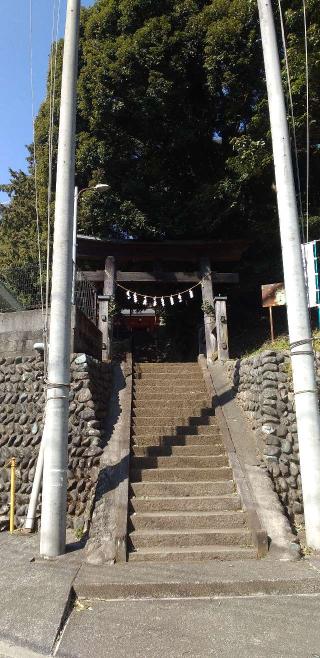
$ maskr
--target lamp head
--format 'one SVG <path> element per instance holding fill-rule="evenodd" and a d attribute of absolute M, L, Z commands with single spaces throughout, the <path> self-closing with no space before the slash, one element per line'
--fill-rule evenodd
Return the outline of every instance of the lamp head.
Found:
<path fill-rule="evenodd" d="M 101 191 L 106 191 L 110 189 L 110 185 L 109 185 L 105 183 L 99 183 L 94 186 L 94 189 Z"/>

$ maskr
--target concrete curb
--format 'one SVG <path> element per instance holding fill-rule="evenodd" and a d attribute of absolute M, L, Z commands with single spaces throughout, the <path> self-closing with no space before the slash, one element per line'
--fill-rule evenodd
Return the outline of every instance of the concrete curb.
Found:
<path fill-rule="evenodd" d="M 77 576 L 74 586 L 78 599 L 143 599 L 215 597 L 303 594 L 320 594 L 320 572 L 316 571 L 309 563 L 302 561 L 298 563 L 275 561 L 238 561 L 224 562 L 165 564 L 156 562 L 121 565 L 114 568 L 106 566 L 98 567 L 84 565 Z"/>

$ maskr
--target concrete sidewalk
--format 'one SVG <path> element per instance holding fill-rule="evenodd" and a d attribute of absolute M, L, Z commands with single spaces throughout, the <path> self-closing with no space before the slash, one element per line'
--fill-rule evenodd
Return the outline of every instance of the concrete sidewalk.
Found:
<path fill-rule="evenodd" d="M 129 655 L 134 658 L 167 656 L 171 658 L 216 656 L 230 658 L 241 652 L 245 657 L 280 656 L 320 657 L 320 559 L 315 556 L 299 562 L 282 562 L 269 559 L 231 562 L 215 562 L 168 564 L 124 564 L 113 566 L 94 566 L 84 563 L 81 544 L 69 544 L 69 552 L 57 560 L 47 561 L 39 559 L 38 536 L 1 533 L 0 538 L 1 564 L 0 579 L 1 595 L 0 618 L 0 658 L 34 658 L 47 655 L 69 658 L 120 658 Z"/>
<path fill-rule="evenodd" d="M 161 600 L 92 602 L 87 609 L 73 613 L 67 626 L 57 653 L 58 658 L 207 658 L 211 656 L 218 658 L 270 658 L 315 658 L 320 656 L 319 596 L 298 596 L 233 597 L 222 599 Z"/>
<path fill-rule="evenodd" d="M 0 640 L 11 643 L 15 645 L 27 647 L 35 651 L 49 655 L 54 645 L 73 594 L 72 585 L 82 561 L 82 551 L 71 551 L 76 545 L 69 544 L 70 552 L 56 560 L 43 560 L 39 558 L 39 535 L 29 535 L 0 533 L 0 551 L 1 559 L 0 582 L 1 599 L 0 614 Z"/>
<path fill-rule="evenodd" d="M 199 599 L 147 601 L 94 601 L 88 606 L 73 612 L 54 655 L 58 658 L 136 658 L 207 658 L 211 656 L 218 658 L 236 658 L 240 655 L 249 658 L 320 658 L 319 595 L 295 596 L 239 597 L 204 600 Z M 39 653 L 0 641 L 0 658 L 45 658 L 48 654 Z"/>

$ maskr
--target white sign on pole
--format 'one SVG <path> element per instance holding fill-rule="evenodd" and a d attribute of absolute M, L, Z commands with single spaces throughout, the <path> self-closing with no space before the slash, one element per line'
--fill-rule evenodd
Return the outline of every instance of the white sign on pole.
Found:
<path fill-rule="evenodd" d="M 306 281 L 308 292 L 309 308 L 320 306 L 319 270 L 320 264 L 318 251 L 319 249 L 319 240 L 315 241 L 312 241 L 302 245 L 302 251 Z"/>

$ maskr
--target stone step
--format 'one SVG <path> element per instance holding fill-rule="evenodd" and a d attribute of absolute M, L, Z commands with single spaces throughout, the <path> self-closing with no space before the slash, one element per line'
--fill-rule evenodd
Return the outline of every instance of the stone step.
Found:
<path fill-rule="evenodd" d="M 197 562 L 211 560 L 229 561 L 236 560 L 252 560 L 256 559 L 257 555 L 256 549 L 252 548 L 219 546 L 217 545 L 213 547 L 206 546 L 202 547 L 196 546 L 184 548 L 179 547 L 141 548 L 137 551 L 129 553 L 128 558 L 130 562 L 147 562 L 149 561 L 170 563 L 173 562 Z M 201 584 L 198 588 L 198 592 L 201 591 Z M 199 592 L 198 594 L 194 596 L 201 596 Z"/>
<path fill-rule="evenodd" d="M 177 496 L 159 497 L 153 496 L 145 498 L 132 497 L 130 500 L 130 507 L 132 511 L 138 512 L 167 511 L 165 512 L 182 511 L 206 511 L 239 510 L 241 506 L 239 495 L 234 493 L 218 496 L 195 496 L 191 497 L 181 496 Z"/>
<path fill-rule="evenodd" d="M 176 390 L 169 393 L 168 389 L 159 390 L 152 387 L 148 389 L 142 389 L 134 392 L 133 397 L 135 401 L 139 402 L 143 400 L 152 400 L 153 403 L 162 402 L 162 400 L 168 400 L 168 396 L 170 395 L 170 401 L 184 402 L 192 404 L 195 402 L 202 403 L 203 406 L 209 406 L 209 400 L 204 393 L 205 392 L 195 390 L 193 391 L 180 389 L 181 391 Z"/>
<path fill-rule="evenodd" d="M 150 445 L 159 446 L 167 446 L 178 445 L 182 446 L 187 445 L 212 445 L 221 444 L 221 435 L 217 433 L 215 435 L 211 436 L 207 434 L 201 435 L 196 434 L 174 435 L 168 436 L 150 435 L 150 433 L 147 435 L 133 435 L 133 447 L 138 446 L 146 446 Z"/>
<path fill-rule="evenodd" d="M 170 398 L 163 398 L 159 401 L 154 401 L 149 398 L 147 402 L 142 399 L 138 400 L 133 399 L 133 409 L 134 413 L 138 408 L 141 413 L 145 409 L 145 415 L 150 415 L 158 413 L 157 415 L 164 413 L 165 409 L 169 414 L 172 410 L 174 415 L 177 411 L 176 402 Z M 211 403 L 206 399 L 191 401 L 187 399 L 187 401 L 181 400 L 178 408 L 179 412 L 184 414 L 201 416 L 207 413 L 214 413 Z"/>
<path fill-rule="evenodd" d="M 232 479 L 227 480 L 205 481 L 193 481 L 189 482 L 183 481 L 168 482 L 156 481 L 130 482 L 130 489 L 132 494 L 137 497 L 146 499 L 150 497 L 166 497 L 170 496 L 175 497 L 191 498 L 195 496 L 222 496 L 230 494 L 235 494 L 235 485 Z"/>
<path fill-rule="evenodd" d="M 133 470 L 146 469 L 155 469 L 160 468 L 169 469 L 198 468 L 203 469 L 218 468 L 226 466 L 229 466 L 228 457 L 224 454 L 220 454 L 213 456 L 196 456 L 192 455 L 184 456 L 163 456 L 131 457 L 130 465 Z"/>
<path fill-rule="evenodd" d="M 173 435 L 180 436 L 189 435 L 187 436 L 196 435 L 221 436 L 219 429 L 215 425 L 179 426 L 170 425 L 154 426 L 138 426 L 132 425 L 132 434 L 134 437 L 137 433 L 140 436 L 160 436 L 171 436 Z"/>
<path fill-rule="evenodd" d="M 244 512 L 240 511 L 199 511 L 153 512 L 136 512 L 130 515 L 130 524 L 133 530 L 147 529 L 160 530 L 176 530 L 176 531 L 192 529 L 228 529 L 243 528 L 246 524 L 246 516 Z"/>
<path fill-rule="evenodd" d="M 168 397 L 168 394 L 184 394 L 188 395 L 196 393 L 201 393 L 204 397 L 206 394 L 206 389 L 203 382 L 202 384 L 189 382 L 177 384 L 178 383 L 172 383 L 168 381 L 166 384 L 157 385 L 156 383 L 134 383 L 133 390 L 134 395 L 140 394 L 151 393 L 155 395 L 165 393 Z"/>
<path fill-rule="evenodd" d="M 177 412 L 184 418 L 188 419 L 193 417 L 206 419 L 208 416 L 212 415 L 212 409 L 208 409 L 208 413 L 204 413 L 203 406 L 202 404 L 198 406 L 194 405 L 186 405 L 173 403 L 170 405 L 164 403 L 163 405 L 158 403 L 155 406 L 150 400 L 150 405 L 146 401 L 137 404 L 133 400 L 132 413 L 132 420 L 141 416 L 155 417 L 164 416 L 172 418 L 177 416 Z"/>
<path fill-rule="evenodd" d="M 223 454 L 224 450 L 224 446 L 220 443 L 211 444 L 198 445 L 185 445 L 179 446 L 172 445 L 171 447 L 161 446 L 132 446 L 132 454 L 137 457 L 152 457 L 176 455 L 187 456 L 206 456 Z"/>
<path fill-rule="evenodd" d="M 189 427 L 178 426 L 178 427 L 166 425 L 166 426 L 153 427 L 145 428 L 146 427 L 131 428 L 131 435 L 133 438 L 137 436 L 142 437 L 140 438 L 148 437 L 151 439 L 150 444 L 154 443 L 153 439 L 160 437 L 175 437 L 179 438 L 187 435 L 190 436 L 197 436 L 199 435 L 196 430 L 197 428 L 191 426 Z M 210 442 L 211 438 L 217 436 L 221 440 L 221 434 L 217 430 L 213 428 L 210 432 L 205 432 L 201 429 L 200 436 L 207 436 Z"/>
<path fill-rule="evenodd" d="M 311 568 L 308 561 L 252 560 L 256 555 L 252 549 L 219 546 L 215 547 L 163 549 L 143 549 L 131 555 L 136 564 L 118 563 L 114 569 L 108 565 L 99 565 L 83 564 L 73 584 L 77 597 L 81 599 L 128 599 L 134 600 L 141 599 L 186 599 L 195 598 L 220 599 L 224 597 L 255 597 L 256 601 L 252 601 L 252 608 L 257 616 L 261 606 L 268 596 L 277 596 L 273 603 L 270 599 L 268 605 L 276 610 L 287 609 L 287 618 L 289 623 L 289 599 L 278 597 L 293 595 L 320 594 L 320 579 L 318 570 Z M 260 642 L 251 643 L 247 656 L 271 656 L 263 647 Z M 233 656 L 236 654 L 226 648 L 222 653 L 213 649 L 211 656 Z M 311 651 L 306 650 L 293 655 L 310 656 Z M 146 563 L 151 557 L 153 561 L 157 555 L 160 563 Z M 230 623 L 238 624 L 234 616 L 229 617 Z M 274 656 L 286 655 L 280 649 Z M 190 555 L 194 556 L 192 564 L 188 563 Z M 240 609 L 243 602 L 239 599 L 238 604 Z M 266 632 L 269 625 L 265 619 Z M 170 655 L 178 656 L 174 651 Z M 292 605 L 300 604 L 292 601 Z M 153 652 L 148 651 L 152 658 Z M 164 606 L 170 605 L 165 601 Z M 204 655 L 201 651 L 197 655 Z M 183 655 L 179 651 L 179 658 Z"/>
<path fill-rule="evenodd" d="M 159 372 L 174 371 L 189 371 L 187 372 L 195 371 L 199 371 L 199 366 L 197 362 L 135 362 L 134 368 L 134 372 L 151 372 L 155 371 Z"/>
<path fill-rule="evenodd" d="M 209 416 L 201 417 L 193 416 L 188 418 L 179 416 L 169 418 L 167 414 L 160 416 L 144 416 L 139 414 L 132 418 L 132 427 L 136 429 L 139 428 L 150 428 L 154 429 L 160 427 L 185 427 L 212 426 L 218 429 L 218 425 L 215 416 Z"/>
<path fill-rule="evenodd" d="M 137 435 L 144 436 L 148 435 L 161 436 L 176 436 L 178 437 L 187 435 L 190 436 L 198 436 L 198 427 L 201 427 L 200 435 L 205 435 L 209 437 L 217 435 L 217 436 L 221 437 L 219 430 L 214 426 L 210 426 L 210 431 L 202 431 L 204 426 L 200 426 L 168 425 L 170 424 L 162 425 L 153 425 L 143 426 L 133 424 L 131 428 L 131 435 L 133 436 Z"/>
<path fill-rule="evenodd" d="M 137 469 L 130 469 L 130 478 L 131 482 L 143 482 L 147 481 L 152 482 L 156 481 L 167 482 L 195 482 L 204 481 L 225 480 L 232 479 L 232 468 L 224 466 L 220 468 L 192 468 L 188 467 L 184 468 L 175 468 Z"/>
<path fill-rule="evenodd" d="M 134 377 L 134 382 L 148 382 L 153 383 L 153 382 L 161 384 L 162 383 L 166 383 L 167 381 L 174 382 L 181 382 L 182 377 L 181 373 L 171 372 L 163 373 L 165 372 L 149 372 L 147 371 L 140 375 L 136 373 Z M 203 377 L 200 371 L 193 371 L 190 373 L 188 373 L 188 381 L 197 382 L 203 383 Z"/>
<path fill-rule="evenodd" d="M 198 427 L 202 428 L 204 425 L 190 424 L 179 422 L 170 424 L 169 419 L 164 419 L 162 423 L 159 423 L 155 418 L 155 422 L 146 423 L 139 420 L 137 422 L 133 422 L 131 427 L 132 433 L 137 434 L 141 433 L 145 434 L 151 431 L 153 434 L 170 435 L 197 435 L 197 429 Z M 206 426 L 210 427 L 213 434 L 221 435 L 220 430 L 215 423 L 211 423 Z M 201 432 L 201 434 L 207 434 L 207 430 L 206 432 Z"/>
<path fill-rule="evenodd" d="M 200 386 L 203 388 L 205 385 L 202 375 L 200 373 L 199 376 L 189 375 L 185 378 L 182 377 L 181 374 L 172 376 L 170 375 L 164 375 L 160 377 L 150 374 L 150 376 L 135 377 L 132 384 L 136 387 L 143 386 L 143 387 L 148 386 L 166 387 L 167 385 L 180 387 L 181 386 L 185 386 L 189 387 L 196 386 Z"/>
<path fill-rule="evenodd" d="M 217 421 L 213 409 L 208 409 L 203 412 L 199 412 L 195 413 L 192 409 L 189 414 L 189 408 L 183 409 L 177 409 L 176 405 L 171 408 L 163 408 L 155 407 L 155 410 L 149 405 L 144 408 L 138 407 L 134 407 L 132 411 L 132 422 L 140 421 L 152 422 L 153 420 L 158 421 L 156 420 L 162 421 L 165 417 L 170 423 L 179 420 L 183 422 L 177 424 L 185 424 L 202 422 L 204 424 L 213 424 Z"/>
<path fill-rule="evenodd" d="M 133 444 L 138 445 L 159 445 L 161 441 L 172 440 L 177 440 L 177 444 L 182 444 L 179 440 L 185 437 L 188 439 L 187 443 L 202 444 L 206 442 L 221 442 L 221 435 L 216 432 L 211 434 L 207 433 L 202 433 L 200 434 L 189 432 L 185 434 L 176 432 L 167 433 L 159 432 L 147 432 L 140 431 L 137 435 L 133 430 L 131 434 Z M 201 437 L 199 442 L 197 441 L 197 437 Z M 194 440 L 191 438 L 194 437 Z"/>
<path fill-rule="evenodd" d="M 142 397 L 139 401 L 133 398 L 132 403 L 133 412 L 136 413 L 137 410 L 144 411 L 144 415 L 160 414 L 164 413 L 164 411 L 169 414 L 172 410 L 174 415 L 177 411 L 176 401 L 171 399 L 171 395 L 169 398 L 162 397 L 162 399 L 153 401 L 150 397 L 146 402 Z M 205 396 L 200 400 L 192 400 L 188 399 L 179 401 L 178 411 L 184 414 L 201 416 L 204 415 L 214 413 L 211 402 Z"/>
<path fill-rule="evenodd" d="M 185 530 L 136 530 L 128 534 L 134 549 L 145 548 L 163 547 L 167 548 L 174 547 L 211 546 L 219 545 L 222 546 L 235 546 L 252 547 L 251 533 L 246 529 L 241 528 L 229 529 L 193 529 L 189 528 Z"/>
<path fill-rule="evenodd" d="M 185 371 L 174 369 L 175 370 L 161 371 L 147 371 L 140 373 L 134 371 L 133 378 L 133 383 L 146 381 L 147 382 L 156 381 L 160 384 L 165 381 L 169 381 L 173 383 L 186 383 L 190 380 L 203 384 L 204 380 L 202 374 L 199 370 L 189 370 Z"/>

